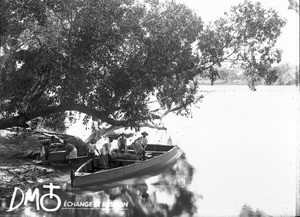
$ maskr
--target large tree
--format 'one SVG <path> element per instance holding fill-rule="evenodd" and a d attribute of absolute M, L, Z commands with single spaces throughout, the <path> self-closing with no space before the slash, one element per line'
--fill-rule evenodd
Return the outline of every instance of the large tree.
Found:
<path fill-rule="evenodd" d="M 222 63 L 227 62 L 240 66 L 244 70 L 244 74 L 248 79 L 250 85 L 253 86 L 263 79 L 267 79 L 273 63 L 280 63 L 282 50 L 275 48 L 277 39 L 281 33 L 281 28 L 285 25 L 286 21 L 282 19 L 274 9 L 270 8 L 268 9 L 264 8 L 260 2 L 253 3 L 250 1 L 244 1 L 244 2 L 232 7 L 230 11 L 225 13 L 224 16 L 218 19 L 213 23 L 208 24 L 200 34 L 198 46 L 200 51 L 200 72 L 214 81 L 218 75 L 218 68 Z"/>
<path fill-rule="evenodd" d="M 233 8 L 225 17 L 205 28 L 201 18 L 183 4 L 172 2 L 147 1 L 143 3 L 127 0 L 38 0 L 31 1 L 20 0 L 1 0 L 1 51 L 0 106 L 1 112 L 0 129 L 16 126 L 27 127 L 30 121 L 40 117 L 56 117 L 62 115 L 67 111 L 75 111 L 84 113 L 100 123 L 107 123 L 113 126 L 139 126 L 152 120 L 159 119 L 170 112 L 186 114 L 188 105 L 202 98 L 197 95 L 198 84 L 196 79 L 198 75 L 206 76 L 207 71 L 214 74 L 217 66 L 230 57 L 236 60 L 242 60 L 252 74 L 256 75 L 252 69 L 258 69 L 261 63 L 271 63 L 274 59 L 278 60 L 279 52 L 274 53 L 272 49 L 284 23 L 274 10 L 264 10 L 260 4 L 245 3 Z M 158 101 L 159 109 L 151 110 L 149 103 L 154 100 Z M 263 74 L 257 74 L 263 78 Z"/>

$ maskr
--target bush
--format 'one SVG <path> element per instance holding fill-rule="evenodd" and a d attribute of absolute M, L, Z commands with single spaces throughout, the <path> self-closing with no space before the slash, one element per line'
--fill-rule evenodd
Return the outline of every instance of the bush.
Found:
<path fill-rule="evenodd" d="M 76 137 L 70 137 L 66 139 L 67 142 L 75 146 L 76 147 L 78 156 L 83 156 L 87 155 L 88 149 L 87 144 L 83 142 L 80 138 Z"/>
<path fill-rule="evenodd" d="M 253 211 L 253 210 L 250 206 L 245 204 L 242 208 L 240 213 L 239 216 L 240 217 L 267 217 L 269 216 L 262 211 L 260 210 Z"/>

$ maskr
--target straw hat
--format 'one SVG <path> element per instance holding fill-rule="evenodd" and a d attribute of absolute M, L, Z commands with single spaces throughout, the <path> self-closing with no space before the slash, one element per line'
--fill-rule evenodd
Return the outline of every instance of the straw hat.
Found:
<path fill-rule="evenodd" d="M 142 135 L 146 135 L 147 137 L 148 133 L 145 131 L 140 134 Z"/>

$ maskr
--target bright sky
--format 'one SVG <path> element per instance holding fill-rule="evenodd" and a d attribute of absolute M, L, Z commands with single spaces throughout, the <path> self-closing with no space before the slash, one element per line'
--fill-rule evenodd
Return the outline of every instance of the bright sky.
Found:
<path fill-rule="evenodd" d="M 259 0 L 265 7 L 269 8 L 271 7 L 278 11 L 280 16 L 284 17 L 287 21 L 286 26 L 282 30 L 282 34 L 278 40 L 277 47 L 282 48 L 283 52 L 282 62 L 286 62 L 294 64 L 299 64 L 299 15 L 293 10 L 288 10 L 289 4 L 288 0 Z M 237 5 L 241 3 L 245 0 L 184 0 L 179 0 L 177 1 L 182 2 L 197 12 L 201 17 L 205 23 L 213 21 L 219 17 L 223 16 L 223 13 L 231 8 L 231 6 Z"/>

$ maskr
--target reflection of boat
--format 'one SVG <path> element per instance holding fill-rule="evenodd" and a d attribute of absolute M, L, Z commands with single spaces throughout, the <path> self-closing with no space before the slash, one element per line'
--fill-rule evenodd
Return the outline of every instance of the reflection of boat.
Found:
<path fill-rule="evenodd" d="M 164 167 L 167 168 L 173 166 L 176 162 L 178 155 L 179 155 L 177 146 L 156 145 L 152 145 L 148 144 L 146 148 L 146 154 L 147 158 L 145 161 L 124 159 L 117 158 L 110 161 L 110 168 L 106 170 L 102 170 L 101 163 L 99 157 L 94 158 L 89 160 L 78 168 L 75 172 L 71 172 L 71 183 L 72 187 L 93 185 L 109 181 L 116 180 L 124 179 L 136 176 L 138 176 L 142 173 L 150 173 L 154 171 L 158 170 Z"/>

